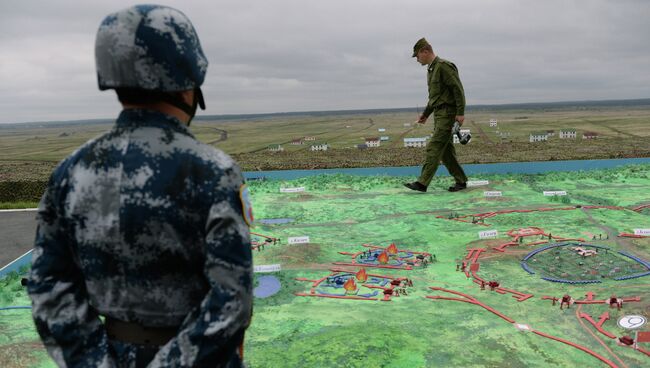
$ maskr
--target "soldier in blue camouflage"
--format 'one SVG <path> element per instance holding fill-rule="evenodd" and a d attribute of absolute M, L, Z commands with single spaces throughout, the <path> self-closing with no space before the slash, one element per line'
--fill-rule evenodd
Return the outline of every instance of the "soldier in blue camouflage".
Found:
<path fill-rule="evenodd" d="M 111 131 L 88 142 L 60 163 L 53 173 L 38 209 L 38 225 L 28 286 L 36 328 L 48 352 L 60 367 L 243 367 L 241 346 L 252 315 L 252 258 L 248 225 L 252 217 L 247 190 L 239 167 L 228 155 L 196 140 L 187 128 L 198 106 L 205 107 L 199 87 L 204 79 L 208 64 L 193 26 L 183 13 L 167 7 L 148 5 L 132 7 L 110 15 L 101 23 L 96 40 L 96 60 L 100 90 L 115 89 L 124 108 Z"/>

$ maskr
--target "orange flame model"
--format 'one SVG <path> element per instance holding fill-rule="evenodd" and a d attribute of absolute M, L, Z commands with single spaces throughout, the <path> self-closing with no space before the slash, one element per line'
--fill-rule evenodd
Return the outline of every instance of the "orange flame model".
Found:
<path fill-rule="evenodd" d="M 348 279 L 347 280 L 343 286 L 346 291 L 351 292 L 355 290 L 357 288 L 353 278 L 352 277 Z"/>
<path fill-rule="evenodd" d="M 390 254 L 397 254 L 398 250 L 395 244 L 396 243 L 392 243 L 389 247 L 386 248 L 386 251 Z"/>
<path fill-rule="evenodd" d="M 361 268 L 356 274 L 356 277 L 359 282 L 363 282 L 367 281 L 368 277 L 367 273 L 366 273 L 365 269 Z"/>
<path fill-rule="evenodd" d="M 382 264 L 384 264 L 388 263 L 389 258 L 387 253 L 386 252 L 382 252 L 377 258 L 378 262 Z"/>

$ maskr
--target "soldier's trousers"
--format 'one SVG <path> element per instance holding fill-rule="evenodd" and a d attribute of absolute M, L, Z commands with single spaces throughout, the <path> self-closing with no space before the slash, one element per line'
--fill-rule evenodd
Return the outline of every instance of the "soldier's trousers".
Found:
<path fill-rule="evenodd" d="M 455 119 L 455 115 L 447 115 L 445 108 L 438 113 L 434 113 L 434 120 L 435 126 L 432 138 L 427 145 L 425 161 L 418 182 L 424 185 L 428 186 L 436 172 L 441 161 L 446 167 L 457 183 L 466 183 L 467 178 L 462 168 L 457 160 L 455 149 L 452 142 L 452 130 Z"/>
<path fill-rule="evenodd" d="M 150 364 L 162 346 L 143 345 L 128 343 L 116 340 L 109 339 L 109 348 L 116 362 L 118 368 L 147 368 Z M 233 354 L 233 358 L 227 362 L 220 362 L 222 367 L 233 368 L 247 368 L 247 365 L 243 363 L 239 357 L 243 355 L 241 351 L 237 354 Z M 170 366 L 177 366 L 171 362 L 170 362 Z"/>
<path fill-rule="evenodd" d="M 159 346 L 147 346 L 127 343 L 115 340 L 109 340 L 110 347 L 115 356 L 117 365 L 120 368 L 146 368 L 147 366 L 153 359 L 160 348 Z"/>

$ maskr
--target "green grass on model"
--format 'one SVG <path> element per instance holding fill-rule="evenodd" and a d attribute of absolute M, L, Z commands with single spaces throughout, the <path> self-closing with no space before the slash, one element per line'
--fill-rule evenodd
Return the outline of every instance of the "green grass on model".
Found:
<path fill-rule="evenodd" d="M 650 227 L 650 216 L 629 209 L 648 202 L 649 164 L 617 169 L 541 175 L 479 175 L 469 180 L 489 180 L 491 184 L 451 194 L 445 190 L 451 179 L 436 177 L 425 195 L 406 190 L 400 184 L 413 178 L 387 177 L 317 176 L 289 181 L 270 180 L 250 182 L 255 217 L 259 220 L 290 218 L 294 221 L 275 225 L 257 225 L 252 231 L 281 239 L 281 243 L 268 245 L 253 254 L 255 265 L 281 264 L 282 271 L 254 274 L 257 281 L 263 276 L 275 276 L 283 286 L 275 296 L 255 299 L 254 317 L 245 338 L 245 358 L 251 368 L 276 367 L 527 367 L 606 366 L 597 359 L 573 347 L 519 329 L 477 305 L 456 301 L 425 298 L 446 295 L 428 288 L 435 286 L 464 293 L 518 322 L 542 332 L 580 345 L 619 364 L 619 359 L 629 368 L 647 366 L 648 357 L 598 333 L 590 324 L 578 319 L 579 312 L 587 314 L 597 321 L 606 310 L 610 317 L 602 327 L 616 336 L 634 335 L 615 324 L 619 317 L 631 314 L 648 315 L 650 308 L 649 290 L 650 276 L 623 281 L 605 277 L 600 284 L 572 285 L 548 282 L 523 270 L 519 262 L 530 252 L 544 245 L 526 244 L 541 239 L 525 239 L 525 244 L 496 252 L 493 248 L 510 241 L 509 230 L 535 226 L 563 238 L 584 238 L 589 243 L 609 248 L 612 255 L 620 250 L 650 261 L 650 239 L 619 238 L 617 234 Z M 350 262 L 351 256 L 339 252 L 355 253 L 364 250 L 363 243 L 386 247 L 393 243 L 400 249 L 435 254 L 436 261 L 409 271 L 366 267 L 367 273 L 412 279 L 407 295 L 392 296 L 389 301 L 296 296 L 310 291 L 311 283 L 295 279 L 317 280 L 332 273 L 334 267 L 358 273 L 359 267 L 337 266 L 333 262 Z M 10 360 L 6 353 L 0 353 L 2 367 L 48 366 L 28 311 L 0 311 L 0 352 L 20 350 L 21 361 Z M 510 295 L 482 289 L 455 266 L 474 248 L 488 249 L 479 259 L 479 277 L 499 282 L 502 287 L 535 295 L 521 303 Z M 621 311 L 599 304 L 574 306 L 563 310 L 542 296 L 561 297 L 566 293 L 580 301 L 589 292 L 597 299 L 604 299 L 615 293 L 619 297 L 641 296 L 641 301 L 625 303 Z M 486 226 L 450 220 L 446 217 L 453 212 L 460 216 L 512 209 L 564 208 L 577 207 L 570 210 L 503 214 L 485 219 Z M 29 303 L 22 289 L 10 299 L 3 299 L 1 306 Z M 567 190 L 567 200 L 543 196 L 543 190 Z M 618 209 L 585 209 L 598 201 L 626 208 Z M 288 237 L 310 236 L 309 244 L 288 244 Z M 497 229 L 497 238 L 479 239 L 478 232 Z M 305 186 L 303 193 L 280 193 L 280 188 Z M 503 197 L 490 199 L 484 197 L 484 191 L 502 191 Z M 571 272 L 583 270 L 576 266 Z"/>

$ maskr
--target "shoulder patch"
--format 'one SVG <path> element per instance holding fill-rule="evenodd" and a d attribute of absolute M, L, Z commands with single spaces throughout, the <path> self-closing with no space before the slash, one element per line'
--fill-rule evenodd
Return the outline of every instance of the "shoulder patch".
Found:
<path fill-rule="evenodd" d="M 244 219 L 248 226 L 251 227 L 254 221 L 253 211 L 252 206 L 249 189 L 246 184 L 242 184 L 240 187 L 239 195 L 242 206 L 242 211 Z"/>

